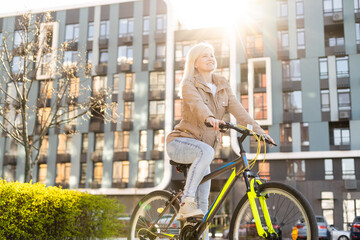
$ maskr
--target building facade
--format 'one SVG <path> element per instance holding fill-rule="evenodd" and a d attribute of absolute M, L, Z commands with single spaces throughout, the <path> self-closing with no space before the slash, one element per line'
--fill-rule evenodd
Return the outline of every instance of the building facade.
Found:
<path fill-rule="evenodd" d="M 117 3 L 58 10 L 52 13 L 57 26 L 54 35 L 58 44 L 68 41 L 76 41 L 76 46 L 67 54 L 70 59 L 80 50 L 85 54 L 87 63 L 91 65 L 91 85 L 93 90 L 111 86 L 113 92 L 112 101 L 117 102 L 120 115 L 117 123 L 106 123 L 94 119 L 75 126 L 79 133 L 71 136 L 50 131 L 41 152 L 42 157 L 36 168 L 34 182 L 42 182 L 49 186 L 60 185 L 66 188 L 86 190 L 95 194 L 115 195 L 127 206 L 127 213 L 131 212 L 138 200 L 145 194 L 156 189 L 178 188 L 183 177 L 170 167 L 165 150 L 165 137 L 181 119 L 181 100 L 177 95 L 187 51 L 197 42 L 205 41 L 213 44 L 218 64 L 217 73 L 225 76 L 245 108 L 279 144 L 274 148 L 268 148 L 267 161 L 261 167 L 261 175 L 265 178 L 290 184 L 301 191 L 309 200 L 317 215 L 324 215 L 330 224 L 343 228 L 360 212 L 360 131 L 360 19 L 360 0 L 267 0 L 257 1 L 256 7 L 261 14 L 250 22 L 237 25 L 230 33 L 224 28 L 187 29 L 177 21 L 175 9 L 161 0 L 144 0 L 140 1 L 121 1 Z M 0 136 L 0 176 L 8 180 L 24 181 L 24 157 L 20 148 L 8 137 Z M 235 133 L 224 133 L 212 167 L 217 168 L 237 156 L 238 149 Z M 233 210 L 245 191 L 243 184 L 239 182 L 223 210 L 224 216 Z M 0 17 L 0 33 L 19 31 L 16 27 L 17 16 Z M 226 174 L 212 181 L 212 192 L 219 190 L 226 179 Z M 251 158 L 256 150 L 256 142 L 249 139 L 245 144 Z M 232 116 L 225 116 L 227 121 L 233 121 Z M 40 91 L 42 78 L 37 85 Z M 260 162 L 253 169 L 260 169 Z"/>

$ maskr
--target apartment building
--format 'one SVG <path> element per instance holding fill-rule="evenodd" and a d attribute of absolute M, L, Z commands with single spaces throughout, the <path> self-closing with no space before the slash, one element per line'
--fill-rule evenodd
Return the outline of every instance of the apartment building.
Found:
<path fill-rule="evenodd" d="M 250 22 L 237 25 L 230 34 L 224 27 L 213 27 L 198 29 L 188 29 L 177 20 L 174 7 L 161 0 L 123 1 L 116 3 L 55 10 L 52 14 L 57 24 L 55 35 L 59 44 L 69 40 L 75 42 L 72 50 L 67 53 L 68 59 L 74 62 L 77 51 L 85 51 L 87 64 L 91 64 L 92 91 L 98 91 L 105 87 L 111 87 L 113 91 L 112 101 L 118 103 L 120 116 L 117 123 L 107 123 L 94 119 L 73 125 L 79 133 L 71 136 L 50 131 L 41 150 L 41 159 L 36 168 L 34 181 L 66 188 L 86 190 L 95 194 L 104 194 L 116 196 L 127 205 L 127 213 L 131 212 L 138 200 L 145 194 L 156 189 L 179 188 L 183 179 L 168 163 L 168 157 L 165 152 L 165 137 L 181 119 L 181 100 L 177 94 L 187 51 L 197 42 L 206 41 L 215 47 L 218 64 L 217 73 L 225 76 L 245 108 L 279 144 L 274 148 L 268 148 L 267 161 L 262 165 L 260 174 L 267 179 L 284 182 L 300 190 L 309 200 L 317 215 L 324 215 L 330 224 L 343 228 L 360 212 L 360 112 L 360 10 L 360 0 L 268 0 L 256 1 L 256 8 L 261 13 Z M 8 180 L 24 181 L 24 155 L 10 138 L 0 136 L 0 176 Z M 215 169 L 237 156 L 236 134 L 224 133 L 211 168 Z M 226 203 L 227 207 L 223 211 L 224 216 L 232 211 L 245 191 L 244 186 L 240 182 Z M 16 19 L 20 16 L 0 17 L 0 34 L 6 30 L 16 32 Z M 212 181 L 212 194 L 219 190 L 226 179 L 226 174 Z M 256 150 L 256 142 L 250 138 L 245 144 L 250 158 Z M 260 162 L 255 165 L 254 170 L 260 169 Z M 225 120 L 234 121 L 228 114 Z M 39 92 L 42 85 L 39 78 Z"/>

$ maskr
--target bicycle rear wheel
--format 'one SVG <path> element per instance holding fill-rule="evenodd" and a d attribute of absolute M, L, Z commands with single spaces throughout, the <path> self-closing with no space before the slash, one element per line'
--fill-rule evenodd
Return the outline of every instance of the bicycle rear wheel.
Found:
<path fill-rule="evenodd" d="M 139 202 L 132 215 L 130 222 L 128 237 L 129 240 L 139 239 L 142 240 L 148 239 L 152 240 L 157 239 L 175 239 L 174 235 L 179 235 L 181 228 L 181 223 L 175 219 L 179 209 L 179 202 L 176 198 L 172 203 L 166 211 L 165 208 L 170 202 L 173 196 L 170 192 L 164 191 L 155 191 L 148 194 Z M 165 212 L 155 225 L 154 222 L 158 219 L 159 215 L 165 210 Z"/>
<path fill-rule="evenodd" d="M 288 240 L 295 239 L 301 239 L 314 240 L 318 238 L 317 226 L 315 217 L 311 206 L 302 194 L 293 188 L 281 183 L 272 182 L 259 185 L 259 192 L 263 195 L 267 194 L 266 202 L 271 219 L 273 227 L 277 234 L 279 239 L 284 239 Z M 229 231 L 229 239 L 265 239 L 258 236 L 253 216 L 247 195 L 245 195 L 239 203 L 234 212 Z M 264 230 L 266 230 L 266 224 L 261 209 L 260 204 L 257 202 L 258 209 L 261 221 L 263 224 Z"/>

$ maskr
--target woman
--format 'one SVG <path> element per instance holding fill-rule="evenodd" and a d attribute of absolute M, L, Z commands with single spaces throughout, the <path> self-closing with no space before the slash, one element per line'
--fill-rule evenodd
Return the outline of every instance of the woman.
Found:
<path fill-rule="evenodd" d="M 183 100 L 182 120 L 167 137 L 167 153 L 172 160 L 179 163 L 191 164 L 187 177 L 180 209 L 176 219 L 181 220 L 185 220 L 189 217 L 202 216 L 208 211 L 208 201 L 210 190 L 210 180 L 200 185 L 202 178 L 210 172 L 210 164 L 214 157 L 216 147 L 219 142 L 219 124 L 224 124 L 222 119 L 226 111 L 230 112 L 240 124 L 244 125 L 251 124 L 255 132 L 265 135 L 273 142 L 270 136 L 266 135 L 263 129 L 253 120 L 233 94 L 231 90 L 228 82 L 224 77 L 213 74 L 217 66 L 213 48 L 210 44 L 204 43 L 199 43 L 190 49 L 186 59 L 184 74 L 181 84 L 180 95 Z M 214 127 L 210 128 L 205 126 L 205 122 L 209 123 Z"/>

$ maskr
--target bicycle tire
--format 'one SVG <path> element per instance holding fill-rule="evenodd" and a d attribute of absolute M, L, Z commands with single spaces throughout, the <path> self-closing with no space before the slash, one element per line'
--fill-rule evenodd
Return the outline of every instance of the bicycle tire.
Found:
<path fill-rule="evenodd" d="M 169 208 L 161 218 L 156 225 L 153 225 L 156 220 L 160 214 L 166 207 L 170 202 L 173 196 L 170 192 L 166 191 L 155 191 L 150 193 L 143 197 L 137 205 L 133 212 L 130 222 L 128 237 L 128 240 L 141 239 L 141 240 L 148 239 L 173 239 L 170 237 L 158 237 L 157 233 L 163 232 L 161 233 L 175 234 L 179 235 L 182 225 L 182 223 L 176 220 L 176 216 L 178 212 L 180 205 L 178 199 L 175 199 Z M 165 230 L 170 222 L 170 226 L 165 232 Z"/>
<path fill-rule="evenodd" d="M 273 226 L 278 235 L 277 239 L 288 239 L 286 240 L 296 239 L 291 235 L 296 232 L 297 232 L 297 239 L 301 239 L 314 240 L 318 239 L 318 232 L 316 220 L 312 207 L 302 194 L 295 189 L 285 184 L 274 182 L 261 184 L 258 191 L 262 194 L 267 194 L 266 202 Z M 247 195 L 245 195 L 238 204 L 234 212 L 231 222 L 229 232 L 229 240 L 250 239 L 265 239 L 258 235 Z M 299 220 L 304 219 L 302 224 L 303 228 L 299 231 L 297 227 L 294 232 L 293 231 L 295 226 L 300 228 Z M 265 222 L 262 217 L 262 212 L 260 207 L 258 207 L 260 217 L 264 223 Z M 304 225 L 305 223 L 306 231 Z"/>

